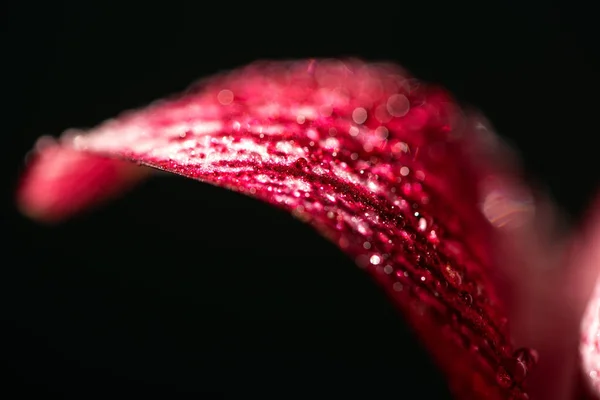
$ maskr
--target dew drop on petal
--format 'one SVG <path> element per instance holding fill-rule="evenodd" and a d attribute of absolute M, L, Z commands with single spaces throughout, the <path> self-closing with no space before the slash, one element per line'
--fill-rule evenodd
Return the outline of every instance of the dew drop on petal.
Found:
<path fill-rule="evenodd" d="M 497 371 L 496 374 L 496 381 L 500 387 L 505 388 L 509 388 L 512 386 L 513 382 L 507 370 L 502 366 L 500 366 Z"/>
<path fill-rule="evenodd" d="M 352 114 L 352 118 L 355 123 L 360 125 L 364 123 L 367 119 L 367 112 L 365 108 L 359 107 L 355 109 L 354 110 Z"/>
<path fill-rule="evenodd" d="M 473 298 L 471 294 L 465 291 L 464 291 L 460 293 L 460 297 L 463 303 L 468 306 L 472 305 L 473 301 Z"/>
<path fill-rule="evenodd" d="M 220 104 L 224 105 L 228 105 L 232 103 L 234 98 L 234 93 L 230 90 L 225 89 L 223 90 L 222 90 L 218 93 L 217 98 Z"/>
<path fill-rule="evenodd" d="M 308 162 L 305 158 L 301 157 L 295 161 L 294 166 L 298 169 L 303 170 L 307 168 L 308 166 Z"/>
<path fill-rule="evenodd" d="M 405 95 L 401 94 L 396 94 L 391 96 L 390 96 L 387 102 L 387 110 L 389 114 L 395 117 L 403 117 L 409 112 L 410 108 L 410 103 L 408 99 Z"/>

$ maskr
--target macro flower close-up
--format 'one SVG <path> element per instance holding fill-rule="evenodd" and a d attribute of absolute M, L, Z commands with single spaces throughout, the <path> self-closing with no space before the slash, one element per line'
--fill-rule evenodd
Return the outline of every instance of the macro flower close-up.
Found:
<path fill-rule="evenodd" d="M 111 115 L 102 115 L 93 128 L 62 128 L 63 134 L 41 135 L 26 155 L 11 195 L 21 223 L 18 231 L 46 255 L 27 273 L 40 278 L 40 292 L 65 297 L 46 311 L 34 311 L 37 321 L 50 321 L 25 330 L 50 337 L 62 317 L 70 320 L 74 328 L 61 339 L 53 339 L 52 354 L 70 352 L 63 362 L 74 370 L 108 370 L 108 376 L 122 376 L 115 370 L 152 361 L 154 341 L 167 354 L 201 354 L 181 348 L 162 348 L 165 338 L 213 329 L 217 324 L 234 337 L 250 336 L 251 326 L 226 328 L 226 322 L 174 323 L 170 329 L 167 317 L 129 329 L 127 322 L 116 322 L 113 331 L 92 321 L 140 317 L 127 310 L 135 296 L 119 307 L 120 296 L 102 293 L 143 287 L 158 311 L 163 298 L 180 297 L 181 313 L 193 318 L 195 305 L 185 291 L 205 293 L 203 310 L 224 308 L 220 320 L 249 308 L 267 309 L 292 294 L 304 308 L 322 293 L 349 308 L 348 314 L 363 313 L 362 327 L 343 327 L 328 346 L 341 366 L 358 357 L 359 347 L 344 342 L 344 330 L 355 331 L 378 357 L 359 365 L 371 371 L 384 389 L 398 381 L 397 395 L 402 396 L 404 383 L 428 368 L 424 381 L 455 399 L 595 399 L 600 393 L 600 210 L 592 199 L 576 221 L 569 219 L 562 206 L 529 170 L 528 158 L 496 131 L 494 118 L 459 98 L 441 82 L 430 82 L 389 56 L 373 57 L 356 52 L 352 56 L 294 57 L 249 56 L 247 61 L 206 75 L 177 94 L 166 93 L 147 103 L 123 104 Z M 215 361 L 199 360 L 211 368 L 218 363 L 226 383 L 235 368 L 259 368 L 262 344 L 247 340 L 260 356 L 242 367 L 229 359 L 239 351 L 220 352 Z M 349 286 L 336 267 L 352 265 L 356 279 L 380 301 L 375 308 L 346 290 Z M 432 362 L 425 366 L 388 359 L 411 340 L 423 351 L 414 357 Z M 377 326 L 376 320 L 388 314 L 406 323 L 407 332 L 401 337 Z M 122 344 L 124 351 L 110 349 L 119 329 L 131 330 L 132 344 Z M 83 293 L 67 282 L 65 292 L 53 289 L 60 279 L 81 281 Z M 314 338 L 327 333 L 315 321 L 302 323 Z M 94 343 L 59 344 L 79 331 Z M 94 278 L 80 277 L 68 265 L 84 269 L 95 264 Z M 249 378 L 255 385 L 269 386 L 284 378 L 271 376 L 264 379 Z M 251 305 L 251 296 L 261 299 L 266 286 L 274 287 L 262 306 Z M 332 386 L 369 378 L 357 372 Z M 127 354 L 117 363 L 102 352 Z M 160 368 L 186 361 L 155 361 Z M 273 320 L 286 321 L 290 305 Z M 178 366 L 177 379 L 194 370 Z M 126 355 L 139 344 L 144 356 Z M 309 339 L 299 332 L 292 348 Z M 175 384 L 160 384 L 161 389 L 184 390 Z M 315 299 L 315 309 L 333 307 Z M 146 333 L 174 329 L 148 339 Z M 515 88 L 515 103 L 526 98 Z M 318 287 L 319 278 L 336 286 Z M 71 239 L 51 242 L 53 234 Z M 45 260 L 62 260 L 63 268 Z M 333 383 L 334 370 L 323 378 Z M 78 295 L 86 306 L 77 309 Z M 502 112 L 514 112 L 508 103 Z"/>

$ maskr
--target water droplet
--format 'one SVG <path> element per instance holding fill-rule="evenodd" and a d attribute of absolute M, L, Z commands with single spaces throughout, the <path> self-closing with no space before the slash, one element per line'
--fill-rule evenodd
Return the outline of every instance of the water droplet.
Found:
<path fill-rule="evenodd" d="M 446 266 L 442 268 L 442 272 L 448 281 L 452 286 L 457 287 L 461 285 L 462 283 L 462 273 L 453 268 L 451 264 L 447 264 Z"/>
<path fill-rule="evenodd" d="M 526 368 L 531 368 L 537 364 L 538 358 L 538 354 L 536 350 L 528 348 L 519 348 L 512 354 L 516 359 L 524 364 Z"/>
<path fill-rule="evenodd" d="M 407 143 L 401 142 L 397 142 L 392 146 L 392 150 L 395 152 L 402 152 L 406 153 L 409 151 L 409 147 Z"/>
<path fill-rule="evenodd" d="M 353 121 L 357 124 L 362 124 L 366 121 L 367 117 L 367 112 L 364 108 L 360 107 L 357 108 L 353 110 L 352 117 Z"/>
<path fill-rule="evenodd" d="M 248 157 L 249 161 L 257 163 L 261 163 L 262 161 L 262 157 L 259 153 L 255 152 L 250 152 L 249 154 L 248 152 Z"/>
<path fill-rule="evenodd" d="M 497 371 L 496 376 L 496 381 L 500 387 L 505 388 L 509 388 L 511 387 L 513 383 L 511 378 L 507 370 L 502 366 L 500 366 Z"/>
<path fill-rule="evenodd" d="M 410 108 L 410 103 L 408 99 L 405 95 L 401 94 L 391 95 L 387 101 L 386 108 L 389 114 L 395 117 L 401 117 L 405 115 L 409 112 Z"/>
<path fill-rule="evenodd" d="M 232 103 L 234 98 L 234 93 L 230 90 L 225 89 L 223 90 L 222 90 L 218 93 L 217 98 L 220 104 L 224 105 L 228 105 Z"/>
<path fill-rule="evenodd" d="M 531 367 L 533 367 L 537 361 L 537 353 L 535 350 L 526 348 L 521 348 L 516 350 L 511 357 L 505 358 L 499 371 L 500 372 L 509 376 L 510 383 L 516 382 L 517 383 L 523 382 L 527 376 Z"/>
<path fill-rule="evenodd" d="M 431 230 L 428 236 L 428 239 L 430 243 L 435 244 L 439 244 L 440 241 L 437 234 L 435 230 Z"/>
<path fill-rule="evenodd" d="M 523 362 L 519 360 L 515 360 L 514 364 L 512 367 L 513 376 L 514 380 L 518 382 L 522 382 L 525 378 L 527 376 L 528 370 L 526 366 Z"/>
<path fill-rule="evenodd" d="M 374 133 L 379 140 L 384 140 L 388 138 L 389 134 L 389 130 L 384 126 L 380 126 L 375 129 Z"/>
<path fill-rule="evenodd" d="M 473 297 L 467 292 L 463 291 L 460 293 L 460 297 L 463 303 L 469 306 L 471 306 L 473 302 Z"/>
<path fill-rule="evenodd" d="M 381 257 L 378 255 L 375 254 L 371 256 L 370 259 L 371 264 L 376 265 L 378 265 L 381 261 Z"/>
<path fill-rule="evenodd" d="M 435 282 L 435 286 L 438 291 L 443 291 L 448 288 L 448 283 L 449 282 L 441 280 L 443 281 L 437 281 Z"/>
<path fill-rule="evenodd" d="M 308 162 L 305 158 L 301 157 L 295 161 L 294 166 L 298 169 L 304 170 L 305 169 L 308 167 Z"/>

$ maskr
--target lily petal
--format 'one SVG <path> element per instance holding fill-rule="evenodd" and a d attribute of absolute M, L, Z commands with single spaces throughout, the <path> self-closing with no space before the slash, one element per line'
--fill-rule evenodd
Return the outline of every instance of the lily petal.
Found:
<path fill-rule="evenodd" d="M 22 209 L 36 218 L 58 220 L 107 195 L 116 193 L 133 180 L 121 178 L 126 168 L 118 161 L 104 161 L 101 156 L 116 157 L 245 193 L 286 210 L 315 227 L 379 281 L 405 315 L 447 375 L 456 398 L 526 398 L 525 377 L 535 358 L 529 349 L 515 349 L 509 335 L 506 310 L 493 279 L 500 268 L 493 252 L 497 228 L 507 216 L 499 192 L 503 175 L 495 160 L 482 159 L 482 149 L 489 149 L 494 138 L 480 118 L 462 112 L 446 92 L 414 80 L 407 72 L 388 64 L 367 64 L 354 60 L 309 60 L 305 61 L 260 63 L 202 82 L 183 95 L 154 104 L 143 110 L 128 112 L 89 131 L 69 131 L 59 145 L 42 149 L 33 159 L 18 196 Z M 64 162 L 61 168 L 50 167 Z"/>

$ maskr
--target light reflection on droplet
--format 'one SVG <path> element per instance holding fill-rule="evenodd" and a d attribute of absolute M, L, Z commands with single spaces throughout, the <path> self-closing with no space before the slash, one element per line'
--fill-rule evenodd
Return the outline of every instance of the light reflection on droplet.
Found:
<path fill-rule="evenodd" d="M 380 126 L 376 128 L 374 132 L 377 137 L 382 140 L 384 140 L 388 137 L 389 133 L 389 130 L 384 126 Z"/>
<path fill-rule="evenodd" d="M 370 260 L 371 264 L 376 265 L 378 265 L 381 261 L 381 257 L 378 255 L 372 255 L 370 258 Z"/>
<path fill-rule="evenodd" d="M 323 144 L 325 148 L 331 149 L 338 148 L 340 144 L 338 140 L 339 139 L 337 139 L 333 137 L 330 137 L 326 139 Z"/>
<path fill-rule="evenodd" d="M 227 89 L 223 89 L 225 90 L 222 90 L 218 93 L 217 98 L 220 104 L 224 105 L 228 105 L 232 103 L 234 98 L 234 95 L 232 91 Z"/>
<path fill-rule="evenodd" d="M 353 110 L 352 117 L 353 121 L 357 124 L 362 124 L 366 121 L 367 117 L 367 112 L 364 108 L 360 107 L 357 108 Z"/>
<path fill-rule="evenodd" d="M 395 117 L 400 117 L 404 116 L 409 112 L 410 108 L 410 103 L 408 99 L 405 95 L 401 94 L 397 94 L 389 97 L 388 102 L 387 100 L 386 108 L 389 114 Z"/>
<path fill-rule="evenodd" d="M 398 142 L 394 144 L 392 148 L 394 152 L 402 152 L 407 153 L 409 150 L 407 143 L 402 142 Z"/>

